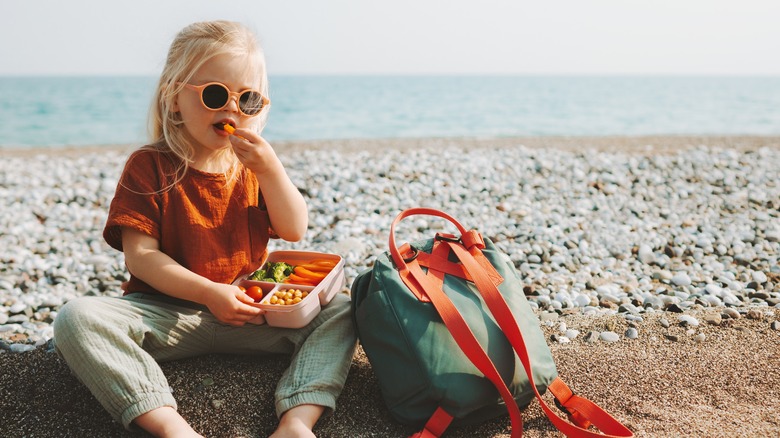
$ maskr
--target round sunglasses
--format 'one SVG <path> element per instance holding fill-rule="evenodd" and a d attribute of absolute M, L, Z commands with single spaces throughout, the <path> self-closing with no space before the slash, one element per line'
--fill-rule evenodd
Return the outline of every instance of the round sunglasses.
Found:
<path fill-rule="evenodd" d="M 270 104 L 270 100 L 257 91 L 251 89 L 240 92 L 233 92 L 224 84 L 217 82 L 211 82 L 201 85 L 196 85 L 184 83 L 184 87 L 195 90 L 200 92 L 201 102 L 205 108 L 214 111 L 219 111 L 226 107 L 232 98 L 236 95 L 239 109 L 243 114 L 249 116 L 254 116 L 260 113 L 264 108 Z"/>

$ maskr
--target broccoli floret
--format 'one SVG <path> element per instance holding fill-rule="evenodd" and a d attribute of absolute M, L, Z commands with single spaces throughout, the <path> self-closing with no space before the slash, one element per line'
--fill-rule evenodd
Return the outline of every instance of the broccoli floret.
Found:
<path fill-rule="evenodd" d="M 272 277 L 274 282 L 280 283 L 284 281 L 292 272 L 293 267 L 286 263 L 282 262 L 280 262 L 273 264 L 269 263 L 270 272 L 270 276 Z"/>
<path fill-rule="evenodd" d="M 283 262 L 268 262 L 265 267 L 265 269 L 258 269 L 248 277 L 249 280 L 282 283 L 294 270 L 294 266 Z"/>
<path fill-rule="evenodd" d="M 266 270 L 262 269 L 259 269 L 253 273 L 250 277 L 249 279 L 251 280 L 258 281 L 262 281 L 266 276 Z"/>

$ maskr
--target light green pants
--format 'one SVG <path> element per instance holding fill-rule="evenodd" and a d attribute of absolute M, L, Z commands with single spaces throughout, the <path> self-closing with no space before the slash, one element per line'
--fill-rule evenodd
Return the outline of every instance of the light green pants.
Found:
<path fill-rule="evenodd" d="M 84 297 L 73 300 L 63 306 L 54 321 L 54 337 L 57 350 L 79 380 L 83 382 L 110 414 L 127 428 L 136 417 L 153 409 L 164 406 L 177 407 L 166 379 L 157 362 L 174 360 L 213 353 L 250 354 L 292 354 L 292 361 L 276 387 L 275 406 L 278 416 L 293 407 L 303 404 L 317 404 L 335 410 L 336 399 L 343 388 L 357 342 L 351 321 L 349 297 L 338 293 L 308 326 L 298 329 L 290 329 L 248 324 L 242 327 L 229 326 L 219 322 L 205 307 L 166 296 L 135 293 L 121 298 L 103 297 Z"/>

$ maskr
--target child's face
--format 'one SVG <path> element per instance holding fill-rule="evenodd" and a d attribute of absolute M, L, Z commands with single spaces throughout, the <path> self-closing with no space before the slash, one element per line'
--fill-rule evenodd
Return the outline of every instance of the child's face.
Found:
<path fill-rule="evenodd" d="M 184 127 L 191 138 L 194 142 L 193 146 L 198 154 L 230 147 L 229 134 L 215 125 L 221 123 L 229 123 L 236 127 L 246 128 L 253 118 L 245 115 L 239 110 L 237 99 L 232 97 L 224 108 L 216 111 L 205 108 L 201 102 L 201 95 L 199 91 L 184 87 L 176 99 L 176 110 L 180 112 Z M 260 85 L 257 70 L 252 62 L 248 62 L 246 58 L 229 55 L 219 55 L 206 62 L 194 75 L 188 83 L 195 85 L 200 85 L 212 82 L 218 82 L 227 86 L 231 92 L 239 92 L 249 89 L 259 90 Z"/>

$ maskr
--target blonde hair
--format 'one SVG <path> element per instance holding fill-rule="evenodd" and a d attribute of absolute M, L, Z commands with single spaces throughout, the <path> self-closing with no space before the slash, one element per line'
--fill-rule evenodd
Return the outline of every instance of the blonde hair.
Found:
<path fill-rule="evenodd" d="M 195 22 L 180 31 L 171 44 L 153 99 L 148 121 L 149 132 L 151 139 L 151 148 L 170 151 L 182 161 L 176 170 L 173 182 L 167 188 L 172 187 L 181 180 L 193 161 L 194 151 L 187 138 L 180 115 L 173 110 L 177 96 L 201 66 L 216 56 L 227 54 L 246 57 L 248 62 L 247 68 L 255 68 L 260 80 L 259 92 L 268 97 L 268 83 L 263 52 L 253 32 L 240 23 L 225 21 Z M 227 147 L 223 158 L 230 163 L 230 175 L 235 178 L 239 162 L 232 149 Z M 252 120 L 257 131 L 261 132 L 267 121 L 268 109 Z"/>

